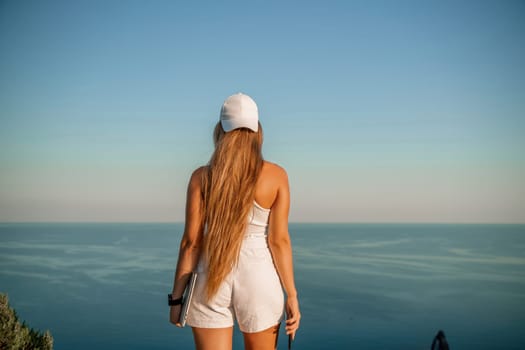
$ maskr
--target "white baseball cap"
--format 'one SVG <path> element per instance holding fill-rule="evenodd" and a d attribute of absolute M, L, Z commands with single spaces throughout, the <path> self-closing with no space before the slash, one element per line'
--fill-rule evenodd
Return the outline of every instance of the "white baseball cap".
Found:
<path fill-rule="evenodd" d="M 256 132 L 258 131 L 258 109 L 254 100 L 249 96 L 239 92 L 239 93 L 229 96 L 224 102 L 221 109 L 220 120 L 223 130 L 227 132 L 243 127 L 248 128 Z"/>

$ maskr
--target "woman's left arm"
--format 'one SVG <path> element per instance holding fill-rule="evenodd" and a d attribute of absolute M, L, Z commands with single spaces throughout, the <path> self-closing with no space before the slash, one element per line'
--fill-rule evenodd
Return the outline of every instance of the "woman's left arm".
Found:
<path fill-rule="evenodd" d="M 185 227 L 179 250 L 179 255 L 173 284 L 172 295 L 173 299 L 177 299 L 181 297 L 192 271 L 195 269 L 199 259 L 203 234 L 202 205 L 201 178 L 203 167 L 194 171 L 190 179 L 187 191 L 185 222 Z M 170 306 L 170 322 L 180 326 L 179 319 L 181 309 L 181 305 Z"/>

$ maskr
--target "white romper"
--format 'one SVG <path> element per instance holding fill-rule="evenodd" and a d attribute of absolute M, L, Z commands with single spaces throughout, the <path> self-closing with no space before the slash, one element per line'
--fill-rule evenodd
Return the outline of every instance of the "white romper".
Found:
<path fill-rule="evenodd" d="M 227 276 L 220 286 L 216 295 L 207 303 L 205 297 L 205 290 L 207 277 L 203 259 L 200 260 L 197 268 L 198 276 L 186 323 L 190 326 L 202 328 L 223 328 L 233 326 L 235 318 L 242 332 L 250 333 L 262 331 L 281 322 L 284 314 L 284 296 L 281 283 L 274 264 L 268 245 L 267 234 L 270 209 L 264 208 L 254 201 L 253 208 L 241 247 L 238 263 Z"/>

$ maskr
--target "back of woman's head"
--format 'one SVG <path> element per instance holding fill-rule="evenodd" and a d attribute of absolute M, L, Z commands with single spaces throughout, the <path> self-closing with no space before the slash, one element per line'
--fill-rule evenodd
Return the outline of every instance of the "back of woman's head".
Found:
<path fill-rule="evenodd" d="M 217 291 L 221 283 L 237 262 L 239 253 L 247 223 L 247 218 L 253 205 L 256 183 L 263 165 L 262 148 L 263 136 L 261 124 L 257 121 L 257 132 L 243 127 L 225 132 L 220 121 L 216 126 L 214 132 L 215 149 L 202 180 L 203 185 L 204 209 L 203 207 L 206 232 L 204 240 L 203 251 L 208 267 L 207 295 L 210 299 Z"/>

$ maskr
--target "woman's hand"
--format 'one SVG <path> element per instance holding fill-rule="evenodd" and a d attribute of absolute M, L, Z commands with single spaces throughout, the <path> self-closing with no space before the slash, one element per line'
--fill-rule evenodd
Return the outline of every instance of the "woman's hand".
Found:
<path fill-rule="evenodd" d="M 298 300 L 296 296 L 292 297 L 288 297 L 286 303 L 286 312 L 287 316 L 286 325 L 285 330 L 286 328 L 286 334 L 292 336 L 293 340 L 296 332 L 299 327 L 300 320 L 301 316 L 299 309 L 299 305 Z"/>
<path fill-rule="evenodd" d="M 170 322 L 174 324 L 178 327 L 181 327 L 181 324 L 179 322 L 180 315 L 181 311 L 181 305 L 173 305 L 175 306 L 170 306 Z"/>

